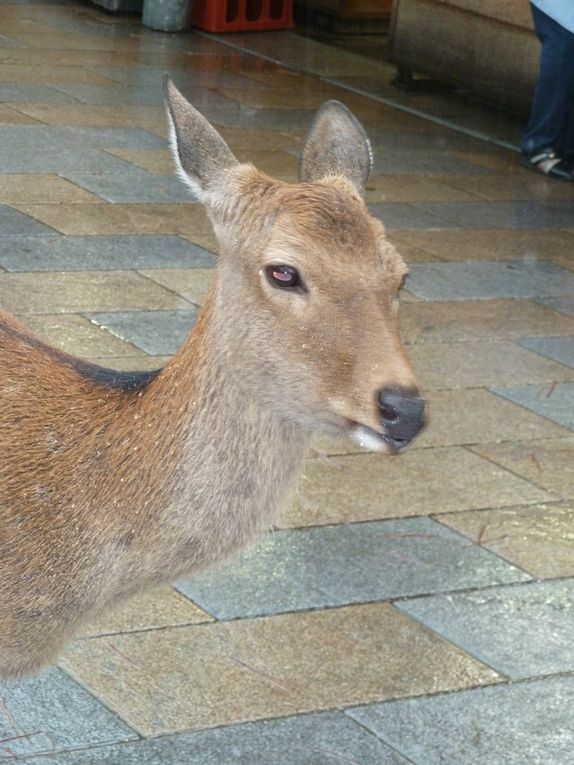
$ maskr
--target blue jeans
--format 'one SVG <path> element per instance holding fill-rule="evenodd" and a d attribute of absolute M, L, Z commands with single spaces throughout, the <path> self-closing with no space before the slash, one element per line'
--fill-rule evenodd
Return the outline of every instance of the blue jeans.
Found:
<path fill-rule="evenodd" d="M 531 5 L 532 14 L 536 33 L 542 45 L 539 76 L 534 95 L 529 122 L 522 139 L 522 151 L 528 155 L 533 155 L 541 150 L 551 148 L 561 155 L 574 155 L 574 35 L 537 8 Z"/>

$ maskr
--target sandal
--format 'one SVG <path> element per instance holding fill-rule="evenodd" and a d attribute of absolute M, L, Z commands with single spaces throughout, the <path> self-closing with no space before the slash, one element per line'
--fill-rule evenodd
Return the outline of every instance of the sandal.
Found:
<path fill-rule="evenodd" d="M 551 149 L 547 149 L 530 156 L 522 155 L 521 162 L 522 165 L 546 176 L 568 182 L 574 182 L 574 166 L 557 154 Z"/>

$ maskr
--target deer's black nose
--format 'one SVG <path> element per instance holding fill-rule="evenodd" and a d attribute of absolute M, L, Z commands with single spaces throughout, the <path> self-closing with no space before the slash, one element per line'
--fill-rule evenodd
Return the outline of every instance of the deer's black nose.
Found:
<path fill-rule="evenodd" d="M 425 401 L 420 395 L 419 390 L 397 387 L 382 388 L 378 393 L 377 400 L 381 422 L 384 428 L 384 433 L 393 447 L 397 449 L 404 447 L 420 432 L 425 423 Z"/>

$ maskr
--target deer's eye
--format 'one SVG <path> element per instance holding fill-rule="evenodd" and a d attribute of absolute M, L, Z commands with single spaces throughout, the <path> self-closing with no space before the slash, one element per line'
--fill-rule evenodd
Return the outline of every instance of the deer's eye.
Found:
<path fill-rule="evenodd" d="M 267 278 L 272 286 L 284 289 L 304 288 L 304 286 L 299 273 L 297 269 L 291 266 L 279 264 L 277 265 L 270 265 L 265 268 Z"/>

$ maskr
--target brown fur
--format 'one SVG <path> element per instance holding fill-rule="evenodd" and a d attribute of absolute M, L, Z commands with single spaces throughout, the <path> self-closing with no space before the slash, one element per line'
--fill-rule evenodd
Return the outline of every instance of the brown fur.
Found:
<path fill-rule="evenodd" d="M 191 177 L 194 162 L 200 166 L 195 177 L 221 243 L 221 256 L 215 285 L 187 342 L 160 374 L 136 377 L 109 374 L 47 346 L 3 313 L 0 323 L 0 419 L 0 676 L 20 676 L 51 662 L 84 619 L 142 589 L 212 565 L 247 543 L 284 505 L 312 431 L 348 432 L 353 422 L 380 429 L 374 394 L 384 385 L 414 386 L 414 377 L 400 344 L 396 324 L 396 295 L 406 266 L 385 238 L 382 225 L 368 214 L 355 184 L 341 174 L 292 186 L 269 178 L 247 165 L 233 164 L 227 154 L 221 168 L 209 143 L 217 141 L 193 112 L 186 112 L 187 123 L 175 115 L 183 171 Z M 272 288 L 263 276 L 265 264 L 286 262 L 298 266 L 310 291 L 305 298 Z M 197 157 L 189 159 L 196 143 L 184 144 L 188 122 L 205 138 L 200 150 L 210 156 L 209 168 Z M 172 109 L 188 109 L 172 96 Z"/>

